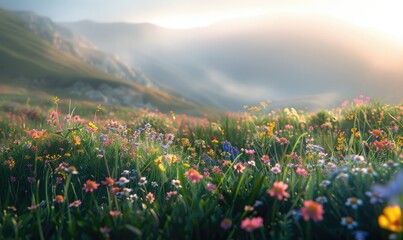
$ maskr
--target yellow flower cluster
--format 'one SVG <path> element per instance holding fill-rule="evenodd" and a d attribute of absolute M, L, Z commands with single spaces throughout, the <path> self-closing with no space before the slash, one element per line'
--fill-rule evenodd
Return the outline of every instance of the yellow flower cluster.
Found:
<path fill-rule="evenodd" d="M 337 140 L 337 145 L 336 150 L 341 151 L 344 149 L 344 143 L 345 139 L 344 136 L 344 132 L 339 132 L 339 136 Z"/>

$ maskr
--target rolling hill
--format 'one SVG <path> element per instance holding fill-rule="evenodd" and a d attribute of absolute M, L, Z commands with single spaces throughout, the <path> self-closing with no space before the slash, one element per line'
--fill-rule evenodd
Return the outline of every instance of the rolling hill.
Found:
<path fill-rule="evenodd" d="M 60 50 L 48 41 L 40 37 L 36 32 L 32 31 L 26 27 L 27 22 L 16 14 L 5 10 L 0 10 L 0 54 L 0 85 L 23 86 L 32 90 L 39 90 L 52 94 L 56 94 L 61 97 L 68 97 L 80 100 L 89 100 L 108 104 L 127 105 L 141 107 L 157 108 L 163 111 L 175 110 L 180 112 L 183 111 L 195 110 L 198 106 L 164 92 L 115 77 L 95 67 L 76 56 L 65 51 Z"/>

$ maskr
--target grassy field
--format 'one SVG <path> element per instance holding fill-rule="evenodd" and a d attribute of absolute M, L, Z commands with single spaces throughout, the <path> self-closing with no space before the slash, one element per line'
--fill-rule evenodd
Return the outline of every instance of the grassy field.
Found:
<path fill-rule="evenodd" d="M 128 108 L 114 108 L 85 104 L 74 108 L 74 103 L 57 99 L 47 101 L 18 103 L 2 102 L 0 120 L 0 238 L 15 239 L 391 239 L 403 239 L 401 210 L 403 174 L 400 170 L 403 159 L 403 134 L 402 129 L 403 105 L 387 105 L 361 97 L 339 108 L 312 113 L 288 109 L 274 110 L 263 101 L 259 106 L 245 107 L 245 112 L 208 115 L 200 118 L 142 110 L 134 111 Z"/>

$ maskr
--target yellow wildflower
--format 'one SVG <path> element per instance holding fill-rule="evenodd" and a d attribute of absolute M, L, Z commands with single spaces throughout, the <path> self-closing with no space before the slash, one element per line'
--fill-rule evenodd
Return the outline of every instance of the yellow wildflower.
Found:
<path fill-rule="evenodd" d="M 402 218 L 401 211 L 400 207 L 398 205 L 394 206 L 386 206 L 383 210 L 383 214 L 378 217 L 378 223 L 381 228 L 394 232 L 400 232 L 403 230 L 402 225 Z"/>

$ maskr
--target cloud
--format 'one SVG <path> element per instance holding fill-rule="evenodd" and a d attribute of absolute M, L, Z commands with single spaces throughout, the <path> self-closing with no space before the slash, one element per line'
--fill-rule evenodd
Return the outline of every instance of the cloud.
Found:
<path fill-rule="evenodd" d="M 131 25 L 122 31 L 108 30 L 109 25 L 88 25 L 88 30 L 80 29 L 81 33 L 85 34 L 99 28 L 98 34 L 89 37 L 104 49 L 129 56 L 135 66 L 139 66 L 146 74 L 156 81 L 160 81 L 181 93 L 209 104 L 213 103 L 226 108 L 238 109 L 243 105 L 270 98 L 274 101 L 281 101 L 288 98 L 293 99 L 297 96 L 313 104 L 317 101 L 323 105 L 354 98 L 361 94 L 396 102 L 402 100 L 400 91 L 403 87 L 403 69 L 397 66 L 402 66 L 403 44 L 394 42 L 382 35 L 377 35 L 368 30 L 350 25 L 337 19 L 322 16 L 290 15 L 271 15 L 240 22 L 236 21 L 225 22 L 201 29 L 185 30 L 170 30 L 142 25 Z M 113 37 L 105 36 L 104 32 L 113 32 Z"/>

